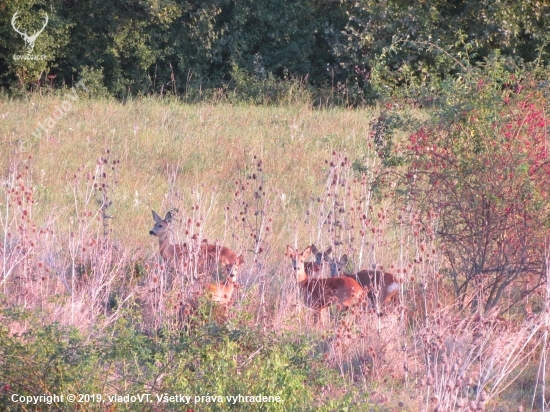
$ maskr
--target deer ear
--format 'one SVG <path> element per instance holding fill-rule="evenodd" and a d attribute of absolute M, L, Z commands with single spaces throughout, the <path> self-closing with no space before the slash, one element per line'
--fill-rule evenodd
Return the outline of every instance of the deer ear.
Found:
<path fill-rule="evenodd" d="M 313 243 L 310 247 L 311 247 L 311 251 L 316 255 L 319 252 L 317 248 Z"/>
<path fill-rule="evenodd" d="M 236 260 L 235 263 L 239 266 L 243 264 L 244 262 L 244 257 L 241 255 L 239 255 Z"/>
<path fill-rule="evenodd" d="M 329 255 L 332 251 L 332 246 L 329 246 L 325 251 L 323 254 L 326 256 Z"/>
<path fill-rule="evenodd" d="M 311 254 L 311 246 L 309 246 L 301 253 L 302 257 L 304 260 L 308 258 Z"/>
<path fill-rule="evenodd" d="M 294 252 L 293 248 L 288 245 L 287 244 L 287 249 L 286 256 L 290 256 L 294 254 Z"/>
<path fill-rule="evenodd" d="M 157 222 L 162 221 L 162 220 L 158 214 L 153 210 L 152 211 L 152 215 L 155 222 Z"/>
<path fill-rule="evenodd" d="M 342 256 L 338 265 L 341 268 L 347 265 L 348 261 L 348 258 L 346 254 Z"/>
<path fill-rule="evenodd" d="M 172 214 L 170 210 L 166 215 L 164 219 L 166 222 L 171 223 L 172 219 Z"/>
<path fill-rule="evenodd" d="M 335 260 L 329 256 L 325 254 L 323 256 L 323 260 L 328 263 L 331 264 L 335 263 Z"/>

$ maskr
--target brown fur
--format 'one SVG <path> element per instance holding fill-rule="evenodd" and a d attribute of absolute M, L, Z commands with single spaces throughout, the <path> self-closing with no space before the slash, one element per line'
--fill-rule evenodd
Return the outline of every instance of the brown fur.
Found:
<path fill-rule="evenodd" d="M 232 298 L 233 293 L 235 289 L 237 280 L 237 275 L 239 267 L 244 261 L 242 255 L 237 258 L 233 264 L 232 271 L 224 284 L 211 284 L 206 286 L 206 292 L 210 294 L 212 301 L 217 302 L 223 305 L 228 305 Z"/>
<path fill-rule="evenodd" d="M 346 277 L 309 279 L 305 271 L 305 266 L 304 261 L 308 258 L 311 253 L 311 246 L 307 247 L 302 253 L 299 253 L 289 246 L 287 246 L 287 255 L 291 258 L 298 283 L 306 306 L 320 313 L 323 309 L 337 302 L 339 309 L 344 310 L 359 302 L 364 297 L 364 292 L 360 285 L 354 279 Z"/>
<path fill-rule="evenodd" d="M 153 219 L 156 221 L 154 227 L 150 230 L 150 234 L 158 237 L 159 243 L 159 251 L 165 263 L 172 267 L 183 267 L 188 271 L 189 259 L 189 247 L 185 244 L 170 244 L 168 238 L 168 227 L 172 220 L 172 215 L 169 211 L 163 220 L 156 212 L 152 211 Z M 228 276 L 232 271 L 234 266 L 238 259 L 237 255 L 230 249 L 224 246 L 202 243 L 200 247 L 196 262 L 197 266 L 197 273 L 200 274 L 214 270 L 219 265 L 223 266 Z M 241 266 L 238 263 L 237 267 Z"/>
<path fill-rule="evenodd" d="M 371 270 L 362 270 L 354 274 L 345 274 L 345 276 L 351 277 L 357 280 L 360 285 L 366 290 L 370 299 L 374 299 L 373 291 L 380 287 L 382 295 L 381 298 L 381 303 L 386 305 L 397 297 L 399 290 L 397 287 L 389 288 L 389 286 L 395 286 L 397 283 L 393 274 L 386 272 Z"/>
<path fill-rule="evenodd" d="M 230 274 L 232 265 L 234 265 L 238 258 L 236 254 L 230 249 L 224 246 L 205 243 L 203 243 L 200 249 L 198 265 L 200 273 L 207 272 L 215 270 L 218 264 L 224 267 L 229 274 Z"/>
<path fill-rule="evenodd" d="M 345 276 L 356 280 L 365 290 L 373 306 L 375 302 L 375 291 L 380 289 L 381 297 L 381 302 L 384 306 L 396 298 L 397 298 L 399 290 L 398 285 L 393 274 L 379 270 L 362 270 L 354 274 L 346 273 L 343 269 L 347 263 L 347 255 L 343 255 L 339 262 L 329 258 L 326 258 L 327 262 L 330 262 L 331 268 L 331 276 Z"/>

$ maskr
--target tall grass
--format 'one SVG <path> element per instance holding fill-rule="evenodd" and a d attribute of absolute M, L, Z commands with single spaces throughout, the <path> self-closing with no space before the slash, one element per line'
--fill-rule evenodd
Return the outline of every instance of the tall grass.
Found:
<path fill-rule="evenodd" d="M 376 153 L 371 130 L 377 111 L 313 110 L 307 106 L 257 107 L 222 104 L 185 105 L 146 99 L 124 103 L 79 99 L 48 135 L 37 136 L 35 130 L 64 98 L 32 96 L 27 100 L 1 101 L 2 168 L 1 213 L 2 305 L 6 327 L 0 337 L 10 345 L 21 344 L 25 350 L 36 350 L 32 334 L 39 330 L 50 347 L 64 346 L 46 326 L 75 341 L 95 355 L 74 354 L 82 368 L 78 374 L 69 362 L 58 367 L 75 374 L 68 387 L 84 379 L 83 369 L 103 367 L 110 385 L 100 390 L 112 394 L 141 375 L 135 390 L 179 390 L 231 392 L 245 390 L 227 380 L 238 372 L 254 391 L 278 391 L 297 400 L 293 410 L 322 407 L 333 410 L 345 404 L 355 409 L 376 403 L 383 410 L 476 410 L 510 399 L 519 404 L 526 397 L 503 391 L 537 365 L 527 363 L 539 346 L 546 315 L 503 319 L 492 313 L 482 317 L 459 312 L 440 272 L 442 261 L 437 240 L 437 214 L 424 215 L 397 201 L 377 183 L 391 184 Z M 400 282 L 400 305 L 348 313 L 331 312 L 331 323 L 325 329 L 303 305 L 285 251 L 287 243 L 301 250 L 313 242 L 322 249 L 332 244 L 334 256 L 350 255 L 349 271 L 378 266 L 394 273 Z M 220 242 L 246 257 L 239 279 L 240 287 L 226 317 L 201 294 L 205 283 L 224 280 L 220 274 L 204 280 L 169 267 L 158 258 L 158 241 L 147 234 L 153 225 L 151 208 L 161 214 L 174 210 L 172 243 Z M 88 344 L 99 341 L 105 348 L 126 347 L 129 354 L 109 354 L 110 369 Z M 29 384 L 5 366 L 0 378 L 19 390 Z M 321 369 L 315 377 L 307 374 L 292 351 Z M 12 314 L 15 309 L 33 312 L 32 318 Z M 93 375 L 86 384 L 98 386 L 102 377 Z M 194 354 L 188 360 L 179 356 L 180 349 Z M 193 356 L 206 357 L 201 365 L 194 363 Z M 21 351 L 5 351 L 16 360 Z M 54 391 L 46 379 L 42 391 Z M 271 371 L 281 380 L 269 382 Z M 177 367 L 165 359 L 179 360 Z"/>

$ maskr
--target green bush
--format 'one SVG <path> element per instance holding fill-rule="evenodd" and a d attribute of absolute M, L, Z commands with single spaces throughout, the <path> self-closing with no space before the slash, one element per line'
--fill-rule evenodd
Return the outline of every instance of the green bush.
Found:
<path fill-rule="evenodd" d="M 82 78 L 91 82 L 96 94 L 123 97 L 155 94 L 184 96 L 189 100 L 225 97 L 233 101 L 284 102 L 298 98 L 352 105 L 395 96 L 416 99 L 419 93 L 434 93 L 442 90 L 442 83 L 460 76 L 464 68 L 482 61 L 497 51 L 517 61 L 547 65 L 549 37 L 547 31 L 550 7 L 540 0 L 521 2 L 505 1 L 489 5 L 471 0 L 451 3 L 438 0 L 410 4 L 399 1 L 316 2 L 309 0 L 282 3 L 271 0 L 237 2 L 229 0 L 198 2 L 139 0 L 116 2 L 105 0 L 84 0 L 77 3 L 63 1 L 25 0 L 0 7 L 0 43 L 0 80 L 2 87 L 24 91 L 48 85 L 70 86 Z M 45 12 L 50 17 L 47 27 L 37 38 L 34 53 L 46 57 L 38 60 L 17 60 L 12 56 L 26 53 L 25 43 L 10 25 L 14 12 L 19 12 L 18 25 L 30 35 L 40 28 Z M 315 89 L 316 93 L 296 93 L 296 84 L 304 85 L 299 90 Z"/>
<path fill-rule="evenodd" d="M 550 17 L 550 9 L 547 3 L 537 0 L 531 0 L 519 3 L 511 0 L 490 3 L 471 0 L 450 2 L 437 0 L 417 2 L 361 0 L 353 3 L 346 28 L 342 33 L 334 32 L 332 46 L 334 54 L 340 63 L 336 69 L 338 79 L 346 82 L 351 92 L 364 101 L 395 96 L 416 99 L 418 93 L 442 91 L 441 83 L 461 76 L 465 67 L 481 62 L 497 51 L 509 58 L 528 63 L 536 62 L 548 64 L 548 46 L 550 38 L 547 29 Z"/>
<path fill-rule="evenodd" d="M 337 375 L 325 366 L 319 356 L 314 354 L 312 343 L 308 338 L 262 332 L 258 329 L 235 328 L 228 325 L 220 326 L 204 319 L 186 333 L 180 331 L 149 335 L 135 329 L 131 314 L 125 319 L 120 318 L 106 329 L 95 331 L 87 338 L 75 329 L 56 324 L 42 325 L 34 315 L 26 312 L 3 311 L 4 325 L 15 324 L 26 325 L 26 332 L 20 335 L 9 335 L 6 325 L 0 329 L 0 406 L 5 411 L 21 409 L 10 399 L 13 394 L 27 396 L 81 394 L 101 394 L 104 404 L 86 403 L 87 407 L 102 410 L 113 401 L 109 396 L 150 393 L 152 405 L 160 405 L 163 410 L 181 410 L 182 402 L 164 402 L 164 396 L 178 394 L 202 397 L 195 407 L 224 411 L 232 409 L 256 411 L 311 410 L 326 410 L 323 405 L 329 401 L 319 397 L 320 390 L 325 384 L 342 385 Z M 234 398 L 228 401 L 226 396 L 279 396 L 282 402 L 240 402 Z M 348 398 L 331 399 L 330 408 L 343 407 L 351 402 Z M 135 410 L 135 403 L 117 403 L 117 410 Z M 66 402 L 53 405 L 60 409 L 72 409 Z M 157 404 L 157 395 L 163 400 Z"/>

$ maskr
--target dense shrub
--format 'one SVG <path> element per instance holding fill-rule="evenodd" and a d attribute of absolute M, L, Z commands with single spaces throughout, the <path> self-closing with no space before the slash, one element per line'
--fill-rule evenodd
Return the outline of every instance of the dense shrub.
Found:
<path fill-rule="evenodd" d="M 490 2 L 481 2 L 473 0 L 451 1 L 430 0 L 425 2 L 417 2 L 361 0 L 354 2 L 349 14 L 349 20 L 342 36 L 334 32 L 333 49 L 339 63 L 339 77 L 346 80 L 359 97 L 370 99 L 385 96 L 413 97 L 425 88 L 432 91 L 441 89 L 441 82 L 462 75 L 465 67 L 482 61 L 497 51 L 508 57 L 526 62 L 547 61 L 549 36 L 546 29 L 550 18 L 550 7 L 546 3 L 536 0 L 531 0 L 519 3 L 514 1 Z"/>
<path fill-rule="evenodd" d="M 274 1 L 247 2 L 217 1 L 213 2 L 147 1 L 114 2 L 110 1 L 90 1 L 45 3 L 38 0 L 28 0 L 24 3 L 0 6 L 1 38 L 11 40 L 0 45 L 0 73 L 4 86 L 13 86 L 17 81 L 23 86 L 42 80 L 41 84 L 47 84 L 44 74 L 55 75 L 55 84 L 70 84 L 90 69 L 103 73 L 103 81 L 110 93 L 116 95 L 160 93 L 193 93 L 214 88 L 246 88 L 245 84 L 232 83 L 234 74 L 240 71 L 253 80 L 262 81 L 272 76 L 278 79 L 299 79 L 307 77 L 312 85 L 325 85 L 327 77 L 326 64 L 333 61 L 324 33 L 327 26 L 335 24 L 341 28 L 345 23 L 344 11 L 338 3 L 319 3 L 308 0 L 284 5 Z M 46 60 L 30 61 L 13 60 L 13 54 L 23 53 L 25 44 L 11 27 L 10 21 L 16 10 L 22 10 L 20 22 L 22 27 L 31 28 L 39 24 L 42 13 L 47 12 L 50 19 L 46 30 L 38 38 L 35 52 L 46 56 Z"/>
<path fill-rule="evenodd" d="M 452 78 L 461 71 L 461 66 L 480 61 L 498 49 L 507 56 L 528 62 L 547 63 L 549 6 L 539 0 L 520 2 L 505 1 L 489 5 L 474 1 L 445 2 L 438 0 L 410 4 L 399 1 L 316 2 L 309 0 L 282 3 L 271 0 L 237 2 L 229 0 L 202 2 L 135 0 L 122 2 L 105 0 L 63 1 L 24 0 L 0 5 L 0 83 L 6 88 L 27 90 L 30 86 L 72 84 L 94 72 L 111 95 L 183 94 L 190 100 L 242 92 L 246 102 L 261 88 L 264 97 L 251 99 L 257 102 L 270 101 L 270 94 L 275 93 L 274 101 L 281 100 L 281 80 L 288 90 L 295 90 L 295 82 L 302 82 L 334 100 L 348 105 L 368 102 L 385 95 L 414 96 L 422 87 L 439 90 L 441 81 Z M 49 17 L 49 24 L 36 40 L 35 54 L 44 55 L 44 60 L 16 60 L 13 56 L 25 53 L 25 43 L 11 27 L 11 18 L 19 10 L 19 26 L 30 34 L 39 28 L 45 12 Z"/>
<path fill-rule="evenodd" d="M 450 93 L 440 101 L 429 120 L 423 123 L 409 136 L 403 151 L 409 163 L 406 178 L 410 199 L 425 211 L 437 216 L 437 236 L 443 244 L 442 253 L 445 257 L 444 271 L 450 276 L 456 296 L 460 296 L 464 305 L 471 303 L 487 310 L 499 304 L 505 292 L 513 297 L 507 304 L 511 306 L 529 295 L 545 281 L 545 248 L 549 232 L 550 163 L 548 149 L 548 107 L 544 87 L 533 77 L 519 72 L 515 75 L 504 74 L 501 70 L 502 60 L 496 59 L 485 66 L 482 72 L 472 72 L 468 80 L 456 84 Z"/>

